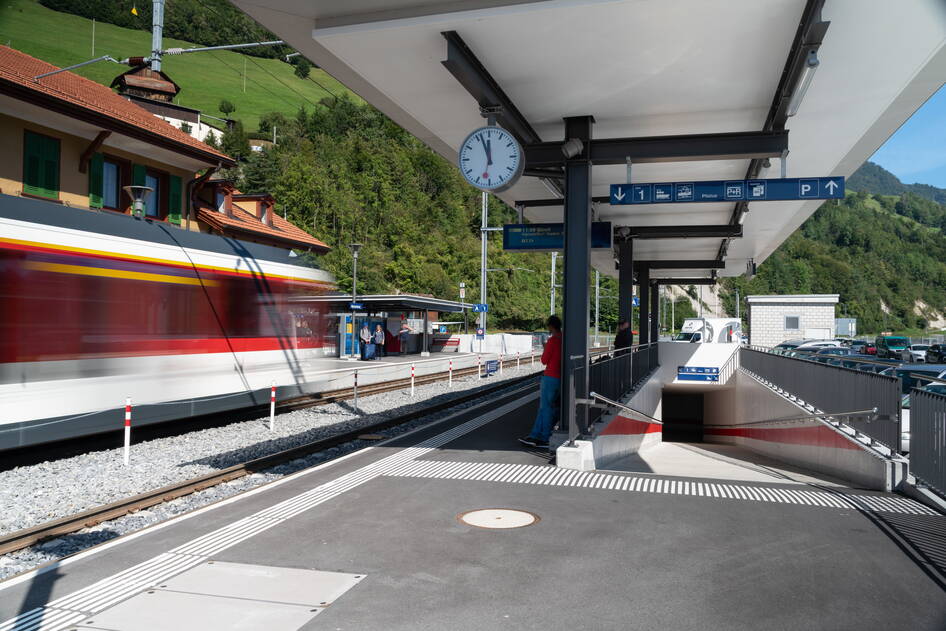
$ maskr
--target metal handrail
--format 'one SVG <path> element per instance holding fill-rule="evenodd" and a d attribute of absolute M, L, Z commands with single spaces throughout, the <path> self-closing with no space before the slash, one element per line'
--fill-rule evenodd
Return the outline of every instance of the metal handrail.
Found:
<path fill-rule="evenodd" d="M 655 418 L 640 411 L 610 399 L 593 391 L 588 394 L 593 399 L 597 399 L 603 401 L 609 405 L 605 406 L 600 406 L 589 399 L 578 399 L 576 403 L 598 407 L 603 407 L 603 409 L 618 408 L 633 414 L 645 417 L 654 423 L 663 425 L 663 422 Z"/>
<path fill-rule="evenodd" d="M 851 418 L 866 417 L 870 420 L 875 420 L 892 422 L 896 422 L 896 419 L 889 418 L 889 415 L 879 415 L 876 407 L 871 409 L 848 412 L 830 413 L 816 413 L 805 415 L 783 417 L 738 424 L 740 425 L 724 424 L 706 424 L 705 427 L 742 427 L 752 425 L 787 422 L 791 422 L 801 420 L 807 420 L 833 418 Z"/>

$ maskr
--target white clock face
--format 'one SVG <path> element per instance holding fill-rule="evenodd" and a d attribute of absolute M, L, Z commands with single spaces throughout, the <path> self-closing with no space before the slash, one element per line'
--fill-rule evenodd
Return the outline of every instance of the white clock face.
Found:
<path fill-rule="evenodd" d="M 504 190 L 513 185 L 522 174 L 524 163 L 522 150 L 516 139 L 508 132 L 500 127 L 489 126 L 474 130 L 465 140 L 460 148 L 458 165 L 465 179 L 478 189 L 496 192 Z"/>

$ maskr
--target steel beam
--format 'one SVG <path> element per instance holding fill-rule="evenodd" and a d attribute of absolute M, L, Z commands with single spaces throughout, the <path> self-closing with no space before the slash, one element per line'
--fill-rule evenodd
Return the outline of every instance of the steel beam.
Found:
<path fill-rule="evenodd" d="M 520 200 L 515 201 L 515 206 L 521 206 L 525 208 L 534 207 L 549 207 L 564 206 L 564 199 L 552 198 L 546 199 Z M 591 198 L 592 203 L 609 203 L 610 197 L 608 196 L 596 196 Z"/>
<path fill-rule="evenodd" d="M 591 220 L 591 165 L 586 150 L 566 161 L 564 226 L 565 230 L 564 259 L 564 310 L 560 406 L 562 422 L 567 429 L 569 441 L 587 432 L 587 407 L 578 405 L 578 399 L 587 399 L 589 372 L 588 341 L 589 319 L 589 292 L 588 273 L 591 266 L 590 254 Z M 591 137 L 594 120 L 591 116 L 565 118 L 566 138 L 577 138 L 587 143 Z"/>
<path fill-rule="evenodd" d="M 672 285 L 676 286 L 699 285 L 714 285 L 718 282 L 716 278 L 708 278 L 703 277 L 699 278 L 668 278 L 652 279 L 652 282 L 659 285 Z"/>
<path fill-rule="evenodd" d="M 717 260 L 649 260 L 647 261 L 636 261 L 635 266 L 638 270 L 649 269 L 721 269 L 725 268 L 725 262 Z"/>
<path fill-rule="evenodd" d="M 589 148 L 592 165 L 624 165 L 629 158 L 633 163 L 644 163 L 768 158 L 781 156 L 788 147 L 788 131 L 782 130 L 765 132 L 741 132 L 629 138 L 616 138 L 591 141 Z M 523 146 L 528 169 L 559 166 L 565 161 L 561 142 L 542 142 Z"/>
<path fill-rule="evenodd" d="M 617 244 L 618 256 L 618 270 L 619 274 L 618 285 L 618 321 L 631 321 L 634 276 L 633 271 L 633 240 L 629 239 Z"/>
<path fill-rule="evenodd" d="M 650 329 L 650 342 L 657 342 L 659 338 L 660 306 L 659 293 L 659 286 L 651 280 L 650 287 L 650 300 L 651 308 Z"/>
<path fill-rule="evenodd" d="M 743 237 L 742 225 L 721 224 L 723 225 L 693 225 L 671 226 L 648 226 L 628 227 L 628 238 L 641 239 L 692 238 L 707 237 Z"/>

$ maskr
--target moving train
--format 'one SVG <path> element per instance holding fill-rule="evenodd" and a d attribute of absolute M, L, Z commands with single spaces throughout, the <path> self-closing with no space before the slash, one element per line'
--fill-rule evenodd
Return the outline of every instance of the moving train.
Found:
<path fill-rule="evenodd" d="M 289 301 L 294 296 L 320 294 L 334 289 L 332 276 L 286 250 L 198 232 L 118 214 L 86 212 L 32 200 L 5 196 L 0 209 L 0 451 L 122 428 L 126 397 L 133 402 L 133 425 L 148 424 L 267 403 L 272 382 L 278 385 L 280 398 L 321 390 L 318 374 L 335 348 L 334 321 L 317 307 Z"/>

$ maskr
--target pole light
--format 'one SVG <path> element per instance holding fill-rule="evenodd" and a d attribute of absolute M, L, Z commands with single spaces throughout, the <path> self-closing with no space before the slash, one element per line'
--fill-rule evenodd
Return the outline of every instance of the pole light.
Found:
<path fill-rule="evenodd" d="M 145 208 L 144 198 L 155 190 L 151 187 L 135 185 L 123 186 L 123 190 L 128 194 L 132 201 L 132 215 L 139 218 L 143 216 Z"/>
<path fill-rule="evenodd" d="M 355 343 L 357 332 L 355 326 L 355 310 L 354 305 L 357 298 L 357 267 L 359 254 L 362 244 L 358 243 L 350 243 L 349 246 L 352 252 L 353 260 L 353 279 L 351 305 L 352 348 L 352 357 L 354 357 Z"/>

